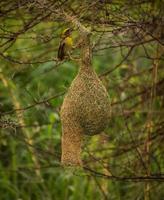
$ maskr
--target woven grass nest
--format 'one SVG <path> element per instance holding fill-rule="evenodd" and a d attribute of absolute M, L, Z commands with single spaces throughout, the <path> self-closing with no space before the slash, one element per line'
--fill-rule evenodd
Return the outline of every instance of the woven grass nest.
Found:
<path fill-rule="evenodd" d="M 80 156 L 82 140 L 84 135 L 88 135 L 93 136 L 91 135 L 99 134 L 105 129 L 108 124 L 110 117 L 110 104 L 108 94 L 105 88 L 95 72 L 91 66 L 82 65 L 79 70 L 77 75 L 73 81 L 64 99 L 63 106 L 62 104 L 61 111 L 62 133 L 62 163 L 68 165 L 82 165 Z"/>
<path fill-rule="evenodd" d="M 90 39 L 91 34 L 84 27 L 79 24 L 79 22 L 75 21 L 80 30 L 81 36 L 83 40 L 81 44 L 81 60 L 78 73 L 68 90 L 63 102 L 61 109 L 62 137 L 62 152 L 61 161 L 63 165 L 82 165 L 81 156 L 80 157 L 82 143 L 84 135 L 94 135 L 99 134 L 105 129 L 108 124 L 110 117 L 110 104 L 108 94 L 105 88 L 95 72 L 92 67 L 92 53 Z"/>

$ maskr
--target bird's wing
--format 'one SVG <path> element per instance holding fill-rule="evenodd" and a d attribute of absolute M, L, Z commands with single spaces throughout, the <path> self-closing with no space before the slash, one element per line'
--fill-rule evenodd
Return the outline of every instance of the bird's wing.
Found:
<path fill-rule="evenodd" d="M 59 47 L 58 52 L 58 59 L 63 60 L 65 55 L 65 42 L 62 41 L 62 43 L 61 41 Z"/>

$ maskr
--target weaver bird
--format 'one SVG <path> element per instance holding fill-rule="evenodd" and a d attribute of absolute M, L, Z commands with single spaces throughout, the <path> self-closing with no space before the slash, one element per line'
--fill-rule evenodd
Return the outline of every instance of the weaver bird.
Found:
<path fill-rule="evenodd" d="M 68 28 L 64 30 L 61 35 L 61 40 L 59 45 L 58 54 L 58 58 L 59 60 L 63 60 L 66 56 L 69 56 L 70 51 L 73 45 L 73 41 L 71 36 L 73 29 L 69 28 Z"/>

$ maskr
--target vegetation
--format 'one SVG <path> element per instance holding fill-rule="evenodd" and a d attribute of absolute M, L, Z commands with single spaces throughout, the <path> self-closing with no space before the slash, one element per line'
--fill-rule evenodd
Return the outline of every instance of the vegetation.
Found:
<path fill-rule="evenodd" d="M 78 200 L 106 199 L 113 200 L 162 200 L 164 196 L 164 145 L 164 73 L 163 69 L 164 59 L 164 16 L 164 0 L 117 0 L 109 1 L 105 0 L 93 1 L 86 0 L 82 1 L 74 0 L 62 1 L 54 0 L 0 0 L 0 7 L 0 200 Z M 64 96 L 71 83 L 78 71 L 80 55 L 81 32 L 79 30 L 79 23 L 91 32 L 91 46 L 93 55 L 92 62 L 93 67 L 104 84 L 110 96 L 112 113 L 108 128 L 99 135 L 85 137 L 82 154 L 83 167 L 79 168 L 71 167 L 62 167 L 61 162 L 61 132 L 60 109 Z M 70 57 L 60 61 L 56 57 L 63 30 L 70 27 L 74 29 L 72 34 L 74 45 Z"/>

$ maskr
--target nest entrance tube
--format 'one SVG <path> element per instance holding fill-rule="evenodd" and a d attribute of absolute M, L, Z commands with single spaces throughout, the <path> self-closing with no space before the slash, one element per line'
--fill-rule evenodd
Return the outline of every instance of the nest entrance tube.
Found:
<path fill-rule="evenodd" d="M 63 104 L 61 108 L 62 135 L 62 156 L 61 160 L 62 164 L 67 165 L 82 165 L 81 156 L 80 158 L 81 148 L 82 142 L 84 135 L 89 135 L 91 136 L 96 134 L 100 134 L 106 127 L 109 121 L 110 115 L 110 106 L 108 94 L 105 88 L 95 72 L 92 68 L 91 63 L 91 52 L 90 48 L 89 35 L 84 37 L 84 41 L 81 52 L 81 59 L 82 61 L 77 75 L 70 86 L 66 95 L 64 99 Z"/>
<path fill-rule="evenodd" d="M 80 128 L 76 122 L 68 121 L 68 123 L 67 125 L 65 124 L 62 125 L 63 135 L 62 136 L 62 156 L 61 161 L 62 159 L 62 164 L 67 165 L 82 165 L 80 156 L 81 152 L 81 146 L 82 142 L 83 134 L 81 127 Z"/>

